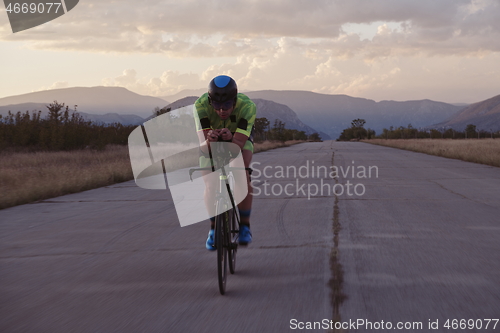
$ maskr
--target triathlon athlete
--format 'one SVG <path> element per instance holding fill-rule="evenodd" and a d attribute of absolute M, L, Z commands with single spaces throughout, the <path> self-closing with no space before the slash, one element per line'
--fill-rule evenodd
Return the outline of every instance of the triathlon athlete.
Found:
<path fill-rule="evenodd" d="M 252 132 L 256 116 L 256 106 L 246 95 L 237 92 L 237 84 L 230 76 L 220 75 L 211 80 L 208 89 L 208 93 L 203 94 L 195 103 L 195 111 L 199 120 L 197 124 L 198 135 L 202 145 L 218 141 L 232 142 L 239 146 L 242 152 L 245 167 L 249 168 L 253 154 L 253 137 Z M 247 178 L 248 194 L 238 206 L 240 215 L 239 244 L 246 245 L 252 241 L 252 235 L 250 229 L 250 217 L 252 201 L 252 188 L 250 182 L 250 177 L 247 170 Z M 206 243 L 207 250 L 215 250 L 214 243 L 214 235 L 215 217 L 211 217 L 211 226 Z M 206 181 L 205 196 L 205 204 L 210 212 L 208 197 L 217 191 Z"/>

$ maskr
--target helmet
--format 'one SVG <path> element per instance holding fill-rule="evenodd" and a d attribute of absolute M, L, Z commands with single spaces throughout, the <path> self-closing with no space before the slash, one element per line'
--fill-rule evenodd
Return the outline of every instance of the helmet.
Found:
<path fill-rule="evenodd" d="M 211 80 L 209 84 L 208 91 L 209 101 L 212 102 L 212 101 L 220 103 L 226 102 L 232 100 L 236 100 L 237 94 L 237 85 L 235 81 L 231 77 L 224 75 L 219 75 Z"/>

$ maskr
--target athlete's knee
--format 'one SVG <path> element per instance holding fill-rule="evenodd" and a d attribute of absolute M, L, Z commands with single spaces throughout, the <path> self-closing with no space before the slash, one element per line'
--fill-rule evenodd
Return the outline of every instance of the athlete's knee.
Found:
<path fill-rule="evenodd" d="M 216 187 L 211 185 L 206 184 L 205 189 L 205 195 L 209 195 L 215 193 L 216 191 Z"/>

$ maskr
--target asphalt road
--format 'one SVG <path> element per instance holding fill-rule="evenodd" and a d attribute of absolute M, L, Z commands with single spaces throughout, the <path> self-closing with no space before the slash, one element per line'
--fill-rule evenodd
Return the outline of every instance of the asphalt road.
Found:
<path fill-rule="evenodd" d="M 353 180 L 365 184 L 366 194 L 360 198 L 339 197 L 338 205 L 341 228 L 338 245 L 343 273 L 342 291 L 348 297 L 340 306 L 341 320 L 353 320 L 364 319 L 373 323 L 382 321 L 391 322 L 395 328 L 398 322 L 422 323 L 423 331 L 442 332 L 454 331 L 444 327 L 448 319 L 469 320 L 500 318 L 500 168 L 492 167 L 401 150 L 358 143 L 334 143 L 334 165 L 353 165 L 378 166 L 379 172 L 378 178 Z M 477 329 L 479 322 L 456 331 L 464 332 L 484 332 L 487 322 L 482 320 L 482 329 Z M 438 320 L 438 330 L 429 330 L 429 320 L 434 323 Z M 362 332 L 368 331 L 365 326 L 356 331 Z M 488 331 L 493 331 L 491 321 Z M 495 329 L 500 332 L 500 322 Z"/>
<path fill-rule="evenodd" d="M 439 321 L 439 331 L 451 332 L 443 327 L 446 319 L 500 318 L 500 169 L 360 143 L 325 142 L 304 144 L 257 154 L 254 159 L 256 194 L 252 214 L 253 244 L 238 250 L 237 274 L 229 276 L 226 295 L 220 296 L 217 285 L 215 254 L 204 249 L 208 222 L 180 228 L 168 191 L 141 189 L 129 182 L 0 211 L 0 332 L 289 332 L 294 324 L 336 319 L 343 323 L 351 321 L 350 332 L 369 332 L 375 330 L 362 326 L 353 329 L 352 321 L 364 319 L 376 323 L 423 322 L 423 332 L 428 331 L 428 321 Z M 338 178 L 331 178 L 331 163 L 340 168 Z M 348 166 L 356 166 L 355 173 L 345 172 Z"/>

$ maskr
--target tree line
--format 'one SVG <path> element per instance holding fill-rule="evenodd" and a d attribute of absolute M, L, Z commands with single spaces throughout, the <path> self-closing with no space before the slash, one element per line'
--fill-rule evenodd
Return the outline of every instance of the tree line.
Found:
<path fill-rule="evenodd" d="M 288 129 L 285 127 L 286 123 L 278 119 L 275 120 L 272 126 L 267 118 L 264 117 L 260 118 L 256 118 L 254 126 L 254 142 L 262 142 L 267 140 L 274 141 L 304 140 L 315 141 L 322 141 L 318 133 L 314 133 L 307 135 L 305 131 L 301 131 L 294 129 Z"/>
<path fill-rule="evenodd" d="M 133 125 L 123 125 L 119 123 L 106 124 L 93 122 L 85 119 L 76 111 L 76 104 L 72 111 L 66 104 L 55 101 L 47 106 L 48 114 L 42 118 L 42 111 L 23 112 L 12 113 L 10 110 L 6 116 L 0 115 L 0 150 L 10 149 L 17 150 L 44 151 L 74 150 L 87 148 L 101 150 L 108 144 L 114 144 L 123 145 L 127 144 L 129 135 L 137 127 Z M 321 140 L 318 133 L 308 135 L 303 131 L 285 128 L 285 123 L 277 119 L 272 126 L 267 118 L 257 118 L 255 124 L 255 142 L 261 142 L 267 140 L 283 141 L 292 140 L 306 140 L 317 141 Z M 162 109 L 156 108 L 153 112 L 155 116 L 171 111 L 168 109 Z"/>
<path fill-rule="evenodd" d="M 98 123 L 86 120 L 77 112 L 76 107 L 72 110 L 63 103 L 55 101 L 47 106 L 48 114 L 42 118 L 41 111 L 36 111 L 23 113 L 19 111 L 15 114 L 9 111 L 5 117 L 0 114 L 0 149 L 26 149 L 35 151 L 42 150 L 56 151 L 61 150 L 73 150 L 87 148 L 102 150 L 108 144 L 127 144 L 129 135 L 136 126 L 126 126 L 118 123 L 108 124 Z"/>
<path fill-rule="evenodd" d="M 415 128 L 410 124 L 406 127 L 401 126 L 397 127 L 392 126 L 388 129 L 384 128 L 381 134 L 377 136 L 374 130 L 364 128 L 366 121 L 358 118 L 353 120 L 351 123 L 351 127 L 343 130 L 337 141 L 346 141 L 368 139 L 374 138 L 387 139 L 424 139 L 422 138 L 443 139 L 494 138 L 500 138 L 500 132 L 487 131 L 483 130 L 478 130 L 476 125 L 472 124 L 468 124 L 463 131 L 458 131 L 451 128 L 433 129 L 419 129 Z"/>
<path fill-rule="evenodd" d="M 478 130 L 476 125 L 472 124 L 468 124 L 462 132 L 451 128 L 431 129 L 417 129 L 410 124 L 406 127 L 400 126 L 396 128 L 392 126 L 388 129 L 384 128 L 381 134 L 376 138 L 387 139 L 409 139 L 414 138 L 421 139 L 425 138 L 438 139 L 458 139 L 491 138 L 500 137 L 500 133 L 491 131 Z"/>

